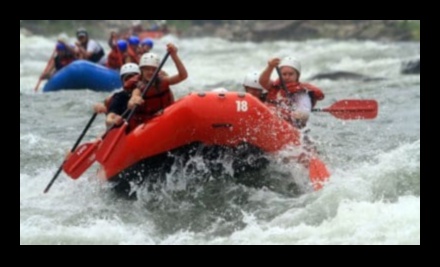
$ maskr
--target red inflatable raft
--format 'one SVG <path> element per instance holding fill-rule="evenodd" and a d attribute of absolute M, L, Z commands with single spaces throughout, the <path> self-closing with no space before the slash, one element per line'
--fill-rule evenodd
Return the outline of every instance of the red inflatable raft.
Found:
<path fill-rule="evenodd" d="M 203 92 L 201 93 L 192 93 L 182 98 L 152 118 L 119 138 L 111 153 L 105 159 L 99 162 L 102 166 L 98 173 L 99 178 L 112 181 L 122 178 L 127 180 L 154 172 L 164 173 L 170 170 L 170 165 L 174 164 L 177 155 L 193 155 L 197 153 L 202 153 L 204 157 L 215 158 L 222 154 L 229 153 L 239 161 L 243 161 L 233 166 L 236 172 L 244 171 L 249 168 L 243 165 L 256 165 L 251 167 L 259 168 L 264 164 L 260 161 L 251 162 L 243 159 L 248 155 L 258 155 L 275 152 L 288 145 L 300 145 L 300 132 L 287 122 L 281 119 L 269 108 L 259 100 L 248 94 L 237 92 L 227 92 L 223 93 L 211 92 Z"/>

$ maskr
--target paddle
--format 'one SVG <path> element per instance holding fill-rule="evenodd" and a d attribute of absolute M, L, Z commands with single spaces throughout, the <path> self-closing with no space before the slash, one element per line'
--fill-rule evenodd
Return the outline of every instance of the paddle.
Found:
<path fill-rule="evenodd" d="M 95 152 L 98 148 L 102 142 L 102 141 L 110 131 L 117 126 L 113 123 L 106 131 L 101 137 L 101 138 L 93 142 L 89 142 L 81 145 L 76 149 L 64 163 L 63 169 L 66 174 L 73 179 L 77 179 L 95 162 L 96 158 Z M 120 117 L 125 117 L 129 110 L 126 110 Z"/>
<path fill-rule="evenodd" d="M 315 191 L 321 189 L 324 183 L 330 176 L 330 174 L 325 165 L 322 161 L 315 156 L 312 156 L 312 157 L 309 162 L 309 177 L 312 182 L 313 187 Z"/>
<path fill-rule="evenodd" d="M 63 170 L 67 175 L 73 179 L 79 178 L 82 174 L 86 170 L 94 163 L 95 159 L 95 152 L 102 140 L 96 140 L 96 141 L 83 144 L 78 147 L 69 157 L 65 162 L 63 166 Z"/>
<path fill-rule="evenodd" d="M 315 191 L 321 189 L 323 184 L 330 176 L 330 174 L 325 164 L 320 160 L 316 154 L 313 154 L 309 162 L 309 178 L 311 181 L 313 185 Z M 289 92 L 284 81 L 279 67 L 277 65 L 276 69 L 283 89 L 283 91 L 284 89 L 287 95 Z"/>
<path fill-rule="evenodd" d="M 37 92 L 40 84 L 43 79 L 40 77 L 45 73 L 46 73 L 50 65 L 51 60 L 54 58 L 56 52 L 56 48 L 55 48 L 51 56 L 48 61 L 44 70 L 40 76 L 38 81 L 34 89 L 35 92 Z"/>
<path fill-rule="evenodd" d="M 378 109 L 378 104 L 376 100 L 340 100 L 327 108 L 319 109 L 314 109 L 311 111 L 318 112 L 328 112 L 337 118 L 345 120 L 369 119 L 373 119 L 377 117 Z"/>
<path fill-rule="evenodd" d="M 106 138 L 103 142 L 100 148 L 96 153 L 96 160 L 102 164 L 104 164 L 110 155 L 122 136 L 126 133 L 126 130 L 128 126 L 128 122 L 137 110 L 138 106 L 137 104 L 130 112 L 128 116 L 125 120 L 122 126 L 109 132 Z M 153 83 L 156 79 L 162 67 L 165 63 L 170 54 L 167 52 L 162 61 L 158 67 L 155 71 L 152 77 L 143 91 L 141 97 L 143 98 L 152 86 Z"/>
<path fill-rule="evenodd" d="M 87 124 L 85 128 L 82 132 L 78 139 L 72 148 L 71 151 L 72 152 L 74 151 L 80 142 L 91 125 L 95 119 L 97 115 L 97 113 L 94 113 Z M 44 193 L 47 193 L 54 182 L 58 176 L 62 169 L 64 164 L 65 164 L 66 160 L 65 159 L 58 169 L 54 176 L 46 187 L 44 191 Z"/>

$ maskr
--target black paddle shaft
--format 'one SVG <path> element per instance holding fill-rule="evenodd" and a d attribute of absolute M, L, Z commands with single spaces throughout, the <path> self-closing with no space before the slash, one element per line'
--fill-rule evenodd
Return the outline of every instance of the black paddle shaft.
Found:
<path fill-rule="evenodd" d="M 81 141 L 87 131 L 88 130 L 95 119 L 98 113 L 95 112 L 90 119 L 85 128 L 82 132 L 78 139 L 70 151 L 73 152 L 77 147 Z M 47 193 L 54 182 L 59 175 L 65 162 L 65 159 L 57 171 L 54 176 L 46 187 L 44 191 L 44 193 Z"/>

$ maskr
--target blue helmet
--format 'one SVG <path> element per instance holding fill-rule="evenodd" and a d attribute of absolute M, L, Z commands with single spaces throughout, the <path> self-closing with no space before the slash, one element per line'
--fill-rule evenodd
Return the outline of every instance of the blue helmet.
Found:
<path fill-rule="evenodd" d="M 117 46 L 119 50 L 123 52 L 126 51 L 128 46 L 127 41 L 126 41 L 122 39 L 121 39 L 117 41 Z"/>
<path fill-rule="evenodd" d="M 56 50 L 59 51 L 65 51 L 66 49 L 66 47 L 64 43 L 58 42 L 56 45 Z"/>
<path fill-rule="evenodd" d="M 131 45 L 137 45 L 135 46 L 139 45 L 139 41 L 140 42 L 138 37 L 136 36 L 130 36 L 128 40 L 128 43 Z"/>
<path fill-rule="evenodd" d="M 146 38 L 142 40 L 141 45 L 145 45 L 151 47 L 149 48 L 153 48 L 153 44 L 154 46 L 153 40 L 149 38 Z"/>

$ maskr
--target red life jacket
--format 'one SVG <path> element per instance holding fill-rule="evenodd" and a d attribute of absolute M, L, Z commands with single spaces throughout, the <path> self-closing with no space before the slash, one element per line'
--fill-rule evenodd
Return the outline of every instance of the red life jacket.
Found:
<path fill-rule="evenodd" d="M 317 101 L 324 99 L 324 95 L 322 91 L 317 87 L 307 83 L 293 82 L 289 82 L 291 83 L 286 83 L 286 87 L 288 92 L 292 94 L 304 91 L 311 93 L 312 103 L 313 108 Z M 283 89 L 280 81 L 276 80 L 272 85 L 267 95 L 267 101 L 274 104 L 278 105 L 282 102 L 288 102 L 289 100 L 287 97 L 286 91 Z"/>
<path fill-rule="evenodd" d="M 130 128 L 132 129 L 146 120 L 150 118 L 159 111 L 164 109 L 174 103 L 174 97 L 169 86 L 168 82 L 161 80 L 157 80 L 148 90 L 148 92 L 144 96 L 145 103 L 137 108 L 135 113 L 130 121 Z M 138 85 L 142 85 L 142 94 L 147 84 L 145 81 L 141 81 Z"/>
<path fill-rule="evenodd" d="M 121 53 L 120 53 L 118 49 L 112 49 L 107 58 L 107 67 L 119 70 L 123 64 L 123 57 Z"/>
<path fill-rule="evenodd" d="M 139 64 L 139 57 L 136 51 L 135 51 L 129 46 L 127 50 L 128 54 L 128 56 L 131 58 L 130 62 L 134 63 Z M 127 63 L 126 61 L 125 63 Z"/>
<path fill-rule="evenodd" d="M 74 55 L 68 54 L 64 56 L 61 56 L 57 55 L 54 59 L 54 63 L 56 71 L 58 71 L 62 69 L 64 67 L 68 65 L 74 61 L 75 59 Z"/>
<path fill-rule="evenodd" d="M 157 83 L 154 83 L 150 88 L 144 97 L 145 103 L 139 106 L 133 116 L 129 122 L 129 129 L 133 129 L 137 126 L 153 116 L 157 112 L 164 109 L 174 103 L 174 97 L 169 86 L 168 82 L 158 81 L 159 86 L 156 87 Z M 136 75 L 125 82 L 123 86 L 124 90 L 128 91 L 130 92 L 136 88 L 142 88 L 142 94 L 147 84 L 145 81 L 140 81 L 140 75 Z M 111 103 L 113 95 L 105 99 L 104 103 L 108 110 Z"/>

